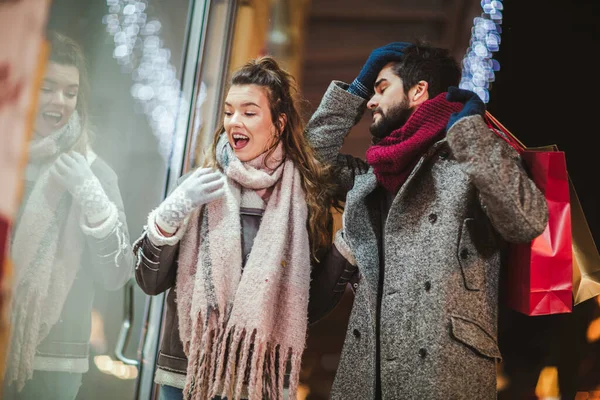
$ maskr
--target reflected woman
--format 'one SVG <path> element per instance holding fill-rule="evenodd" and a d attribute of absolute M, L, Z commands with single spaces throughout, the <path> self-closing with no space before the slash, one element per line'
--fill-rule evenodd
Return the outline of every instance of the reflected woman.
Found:
<path fill-rule="evenodd" d="M 331 243 L 331 227 L 329 171 L 316 160 L 303 134 L 303 124 L 295 97 L 294 80 L 272 58 L 266 57 L 249 62 L 233 74 L 224 106 L 223 127 L 217 131 L 204 168 L 198 168 L 181 178 L 178 186 L 149 216 L 147 230 L 134 246 L 138 257 L 136 280 L 146 293 L 155 295 L 168 290 L 166 319 L 155 381 L 161 385 L 161 400 L 181 399 L 244 398 L 255 400 L 282 398 L 289 378 L 289 398 L 296 398 L 301 358 L 305 345 L 308 316 L 307 312 L 311 267 L 318 249 L 327 249 Z"/>
<path fill-rule="evenodd" d="M 88 93 L 85 62 L 82 50 L 74 41 L 60 34 L 52 32 L 48 34 L 51 52 L 38 100 L 38 107 L 25 175 L 25 187 L 21 205 L 12 234 L 10 251 L 14 266 L 12 309 L 12 334 L 5 378 L 5 399 L 75 399 L 82 381 L 82 374 L 88 371 L 91 316 L 95 288 L 100 286 L 112 291 L 122 287 L 132 274 L 133 262 L 123 207 L 116 176 L 112 169 L 94 153 L 90 146 L 91 134 L 88 123 L 87 100 Z"/>

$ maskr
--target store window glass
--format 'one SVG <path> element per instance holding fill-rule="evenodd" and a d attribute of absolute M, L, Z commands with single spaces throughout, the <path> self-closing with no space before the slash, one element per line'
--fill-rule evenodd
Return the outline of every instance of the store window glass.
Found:
<path fill-rule="evenodd" d="M 103 0 L 95 1 L 57 0 L 51 4 L 46 37 L 50 48 L 43 81 L 39 90 L 37 112 L 29 149 L 22 200 L 11 234 L 10 253 L 14 267 L 14 282 L 11 312 L 12 336 L 8 353 L 3 392 L 3 399 L 133 399 L 140 367 L 136 359 L 146 297 L 132 281 L 134 260 L 131 244 L 139 235 L 149 212 L 163 197 L 181 125 L 181 92 L 182 66 L 186 46 L 189 11 L 193 3 L 188 0 Z"/>

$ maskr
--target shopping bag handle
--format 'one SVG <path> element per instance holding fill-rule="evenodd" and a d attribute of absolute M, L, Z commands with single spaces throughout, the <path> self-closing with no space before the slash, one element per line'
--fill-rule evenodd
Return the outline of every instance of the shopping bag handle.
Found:
<path fill-rule="evenodd" d="M 517 152 L 522 153 L 527 147 L 513 134 L 501 123 L 488 111 L 486 111 L 484 118 L 489 128 L 493 130 L 500 138 L 504 140 L 516 150 Z"/>

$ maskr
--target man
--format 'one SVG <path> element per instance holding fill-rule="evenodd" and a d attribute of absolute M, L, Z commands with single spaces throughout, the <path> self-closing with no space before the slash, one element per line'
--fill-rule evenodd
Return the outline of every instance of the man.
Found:
<path fill-rule="evenodd" d="M 326 291 L 338 291 L 350 279 L 356 280 L 354 301 L 341 358 L 331 394 L 331 399 L 496 399 L 496 364 L 501 357 L 497 344 L 497 312 L 498 284 L 502 253 L 507 242 L 527 242 L 541 234 L 547 224 L 547 207 L 545 199 L 523 169 L 518 153 L 488 128 L 483 118 L 486 106 L 474 93 L 456 88 L 460 78 L 460 69 L 447 51 L 419 44 L 393 43 L 373 51 L 357 78 L 351 85 L 333 81 L 307 127 L 307 134 L 323 161 L 335 166 L 337 179 L 345 198 L 343 237 L 357 267 L 356 273 L 324 267 L 313 274 L 311 308 L 332 309 L 325 299 L 335 302 L 340 296 L 327 296 Z M 371 130 L 374 144 L 367 150 L 367 162 L 338 154 L 347 133 L 363 114 L 365 102 L 373 115 Z"/>

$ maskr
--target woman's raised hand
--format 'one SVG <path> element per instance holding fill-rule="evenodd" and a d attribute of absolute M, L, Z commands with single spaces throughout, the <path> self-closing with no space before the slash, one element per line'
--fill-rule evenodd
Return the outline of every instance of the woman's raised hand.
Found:
<path fill-rule="evenodd" d="M 225 193 L 225 179 L 223 174 L 210 168 L 200 168 L 195 171 L 186 179 L 162 202 L 157 211 L 156 216 L 156 223 L 161 230 L 169 234 L 173 234 L 179 228 L 186 217 L 196 208 L 223 197 Z"/>
<path fill-rule="evenodd" d="M 110 215 L 111 209 L 111 203 L 104 190 L 100 182 L 94 174 L 88 162 L 84 156 L 77 152 L 69 152 L 59 156 L 50 169 L 50 175 L 66 189 L 70 192 L 74 200 L 81 208 L 82 212 L 86 217 L 88 222 L 95 225 L 101 223 Z"/>

